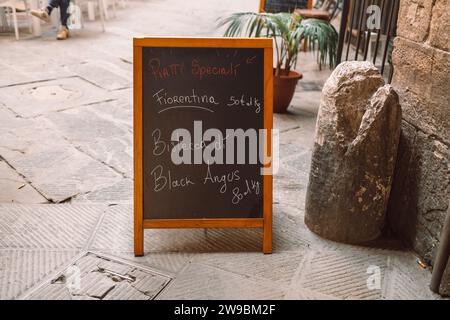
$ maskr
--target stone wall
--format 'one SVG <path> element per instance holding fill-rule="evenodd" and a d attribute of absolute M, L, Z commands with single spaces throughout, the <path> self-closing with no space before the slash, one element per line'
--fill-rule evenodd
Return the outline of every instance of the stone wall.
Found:
<path fill-rule="evenodd" d="M 402 130 L 398 152 L 396 172 L 388 210 L 388 221 L 393 230 L 404 239 L 427 261 L 432 264 L 450 199 L 450 48 L 450 0 L 401 0 L 398 22 L 397 36 L 395 40 L 393 53 L 394 71 L 393 85 L 399 95 L 403 113 Z"/>

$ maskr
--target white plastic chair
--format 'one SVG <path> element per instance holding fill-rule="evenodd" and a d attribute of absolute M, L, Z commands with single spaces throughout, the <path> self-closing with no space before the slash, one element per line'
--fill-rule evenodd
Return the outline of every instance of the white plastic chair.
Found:
<path fill-rule="evenodd" d="M 109 17 L 108 8 L 111 7 L 113 11 L 112 17 L 116 17 L 116 9 L 119 3 L 119 0 L 98 0 L 98 5 L 102 7 L 99 9 L 103 9 L 104 18 L 108 21 Z M 95 15 L 93 11 L 94 11 L 94 0 L 88 0 L 88 16 L 90 17 L 94 17 Z M 120 5 L 122 8 L 126 8 L 127 4 L 127 0 L 120 0 Z"/>
<path fill-rule="evenodd" d="M 25 16 L 28 21 L 30 34 L 32 31 L 32 25 L 31 14 L 30 16 L 28 5 L 26 0 L 0 0 L 0 8 L 7 11 L 7 15 L 11 16 L 10 17 L 10 22 L 12 17 L 12 19 L 16 40 L 20 40 L 19 39 L 18 16 Z"/>
<path fill-rule="evenodd" d="M 116 17 L 116 0 L 99 0 L 99 6 L 102 6 L 104 17 L 106 20 L 110 20 L 109 19 L 108 7 L 111 6 L 113 10 L 113 17 Z"/>
<path fill-rule="evenodd" d="M 89 21 L 94 21 L 95 19 L 96 14 L 95 13 L 96 7 L 98 7 L 102 31 L 105 31 L 104 21 L 106 16 L 105 11 L 105 0 L 72 0 L 74 4 L 75 4 L 81 8 L 85 5 L 86 10 L 88 14 L 88 17 Z"/>

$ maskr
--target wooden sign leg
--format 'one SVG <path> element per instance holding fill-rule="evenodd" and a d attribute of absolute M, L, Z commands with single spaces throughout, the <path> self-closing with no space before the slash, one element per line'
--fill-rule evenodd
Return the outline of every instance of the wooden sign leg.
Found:
<path fill-rule="evenodd" d="M 135 195 L 134 212 L 134 253 L 136 257 L 143 256 L 144 250 L 144 235 L 143 214 L 143 210 L 142 201 L 140 201 L 141 197 Z M 137 190 L 139 187 L 140 188 L 139 183 L 136 184 Z M 137 180 L 135 176 L 135 182 L 141 180 Z M 139 193 L 142 190 L 139 189 Z"/>
<path fill-rule="evenodd" d="M 135 221 L 134 228 L 134 253 L 136 257 L 139 256 L 143 256 L 144 246 L 144 231 L 143 226 L 141 221 Z"/>
<path fill-rule="evenodd" d="M 272 219 L 268 219 L 266 220 L 268 221 L 264 221 L 263 236 L 263 253 L 266 254 L 271 254 L 272 252 Z"/>
<path fill-rule="evenodd" d="M 264 208 L 263 239 L 263 253 L 268 254 L 272 253 L 272 236 L 273 232 L 272 228 L 273 222 L 272 224 L 273 219 L 272 210 L 272 176 L 265 176 L 265 195 L 266 197 L 264 201 Z"/>
<path fill-rule="evenodd" d="M 136 257 L 141 256 L 143 256 L 144 241 L 143 240 L 143 229 L 141 228 L 136 228 L 135 226 L 134 237 L 134 253 Z"/>

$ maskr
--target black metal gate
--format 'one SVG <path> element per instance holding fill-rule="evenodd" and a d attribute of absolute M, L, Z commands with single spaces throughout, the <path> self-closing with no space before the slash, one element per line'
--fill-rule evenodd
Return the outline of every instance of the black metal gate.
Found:
<path fill-rule="evenodd" d="M 353 60 L 365 60 L 372 61 L 379 69 L 381 74 L 386 78 L 388 82 L 391 82 L 393 71 L 391 56 L 393 45 L 393 38 L 395 37 L 399 6 L 399 0 L 343 0 L 343 4 L 340 28 L 337 58 L 337 62 Z"/>

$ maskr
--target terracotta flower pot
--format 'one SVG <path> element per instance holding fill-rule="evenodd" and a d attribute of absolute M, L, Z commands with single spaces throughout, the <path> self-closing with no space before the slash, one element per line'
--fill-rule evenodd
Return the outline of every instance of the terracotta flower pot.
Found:
<path fill-rule="evenodd" d="M 290 71 L 288 75 L 274 75 L 273 81 L 274 85 L 273 100 L 273 111 L 276 113 L 285 113 L 287 110 L 293 97 L 298 80 L 302 78 L 302 73 L 294 71 Z"/>

